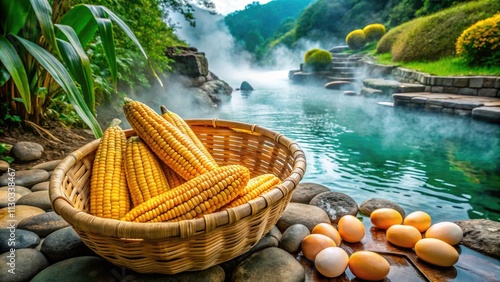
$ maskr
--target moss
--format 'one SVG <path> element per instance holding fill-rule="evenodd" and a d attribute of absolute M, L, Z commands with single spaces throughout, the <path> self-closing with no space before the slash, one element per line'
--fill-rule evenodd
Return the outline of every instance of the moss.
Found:
<path fill-rule="evenodd" d="M 331 64 L 332 60 L 332 56 L 330 52 L 326 50 L 318 49 L 316 51 L 311 54 L 308 58 L 306 62 L 307 68 L 310 68 L 317 71 L 324 70 Z"/>
<path fill-rule="evenodd" d="M 350 48 L 354 50 L 357 50 L 363 47 L 366 43 L 366 36 L 363 30 L 362 29 L 358 29 L 350 32 L 346 37 L 346 43 L 349 47 Z"/>
<path fill-rule="evenodd" d="M 375 23 L 376 24 L 371 24 L 366 26 L 362 29 L 365 34 L 366 40 L 367 42 L 376 41 L 380 39 L 385 33 L 386 29 L 384 25 Z"/>
<path fill-rule="evenodd" d="M 305 53 L 304 58 L 304 62 L 307 63 L 312 54 L 314 54 L 316 52 L 322 50 L 318 48 L 314 48 L 309 50 Z"/>

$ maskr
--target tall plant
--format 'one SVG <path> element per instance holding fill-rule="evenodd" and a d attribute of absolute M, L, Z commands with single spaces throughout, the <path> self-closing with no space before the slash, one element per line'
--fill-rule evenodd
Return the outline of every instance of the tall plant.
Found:
<path fill-rule="evenodd" d="M 0 97 L 8 103 L 12 114 L 17 114 L 24 119 L 39 123 L 47 106 L 52 98 L 58 95 L 65 95 L 83 121 L 90 127 L 96 137 L 102 137 L 102 131 L 96 119 L 94 86 L 89 58 L 84 50 L 98 32 L 105 53 L 112 82 L 116 90 L 117 80 L 117 62 L 113 34 L 113 23 L 121 28 L 138 48 L 147 60 L 147 55 L 131 30 L 116 14 L 104 6 L 79 4 L 63 14 L 63 1 L 53 0 L 52 5 L 46 0 L 0 0 Z"/>

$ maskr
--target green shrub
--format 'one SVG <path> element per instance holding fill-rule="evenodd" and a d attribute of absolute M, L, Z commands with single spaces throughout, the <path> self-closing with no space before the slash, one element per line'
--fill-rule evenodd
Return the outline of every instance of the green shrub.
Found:
<path fill-rule="evenodd" d="M 361 29 L 351 31 L 347 36 L 346 39 L 346 43 L 349 47 L 350 48 L 354 50 L 357 50 L 363 47 L 366 43 L 366 36 L 363 30 Z"/>
<path fill-rule="evenodd" d="M 368 25 L 363 28 L 363 32 L 365 33 L 366 41 L 368 42 L 372 41 L 376 41 L 378 40 L 385 34 L 386 30 L 384 25 L 380 24 L 372 24 Z"/>
<path fill-rule="evenodd" d="M 499 13 L 492 17 L 478 22 L 463 31 L 463 32 L 456 42 L 456 51 L 457 55 L 462 57 L 469 65 L 500 65 L 500 13 Z"/>
<path fill-rule="evenodd" d="M 380 39 L 377 44 L 376 51 L 377 54 L 379 54 L 391 52 L 392 47 L 402 32 L 404 32 L 406 28 L 409 25 L 406 23 L 391 29 L 385 34 Z"/>
<path fill-rule="evenodd" d="M 332 60 L 332 56 L 330 52 L 326 50 L 318 49 L 309 56 L 306 62 L 307 68 L 310 68 L 317 71 L 324 70 L 331 64 Z"/>
<path fill-rule="evenodd" d="M 304 62 L 307 63 L 311 55 L 316 52 L 321 50 L 322 49 L 314 48 L 309 50 L 305 53 L 304 58 Z"/>

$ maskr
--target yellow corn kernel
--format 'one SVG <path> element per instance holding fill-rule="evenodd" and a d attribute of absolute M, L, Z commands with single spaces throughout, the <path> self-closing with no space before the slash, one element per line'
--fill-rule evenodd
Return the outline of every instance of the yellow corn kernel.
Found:
<path fill-rule="evenodd" d="M 173 112 L 168 110 L 165 106 L 161 106 L 162 117 L 163 117 L 173 125 L 175 126 L 182 132 L 190 139 L 191 139 L 194 144 L 211 160 L 216 167 L 218 166 L 216 161 L 215 161 L 210 153 L 198 137 L 193 131 L 189 125 L 180 116 Z"/>
<path fill-rule="evenodd" d="M 137 222 L 160 222 L 172 220 L 174 221 L 194 218 L 217 210 L 238 196 L 240 190 L 246 186 L 250 178 L 250 172 L 246 167 L 239 165 L 230 165 L 220 167 L 192 179 L 183 184 L 153 198 L 135 207 L 122 218 L 121 220 Z"/>
<path fill-rule="evenodd" d="M 269 191 L 273 188 L 280 184 L 281 184 L 281 180 L 273 174 L 264 174 L 251 178 L 245 188 L 241 190 L 241 192 L 238 197 L 220 209 L 224 210 L 244 204 L 251 200 L 255 199 L 259 196 Z"/>
<path fill-rule="evenodd" d="M 141 102 L 125 99 L 124 112 L 127 119 L 134 130 L 137 134 L 151 149 L 161 160 L 184 179 L 188 180 L 212 170 L 217 166 L 188 138 L 176 127 L 171 124 L 149 107 Z"/>
<path fill-rule="evenodd" d="M 173 188 L 178 186 L 186 182 L 186 180 L 185 180 L 181 177 L 167 165 L 163 163 L 162 164 L 163 171 L 166 177 L 169 187 Z"/>
<path fill-rule="evenodd" d="M 130 209 L 130 197 L 127 185 L 123 163 L 124 159 L 123 153 L 125 148 L 126 140 L 125 134 L 119 126 L 120 120 L 113 120 L 112 124 L 106 129 L 96 151 L 96 155 L 93 163 L 90 187 L 90 214 L 104 218 L 119 219 L 125 215 Z"/>
<path fill-rule="evenodd" d="M 138 136 L 134 136 L 129 138 L 126 144 L 125 155 L 125 170 L 127 182 L 133 205 L 136 206 L 170 189 L 170 188 L 160 162 L 154 154 L 144 142 Z"/>

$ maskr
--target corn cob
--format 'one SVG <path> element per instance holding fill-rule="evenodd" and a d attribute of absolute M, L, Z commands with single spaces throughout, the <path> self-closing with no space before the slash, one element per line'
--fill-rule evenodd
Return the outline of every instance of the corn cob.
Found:
<path fill-rule="evenodd" d="M 130 209 L 130 199 L 123 164 L 124 160 L 123 156 L 123 152 L 125 148 L 126 138 L 124 132 L 119 126 L 120 120 L 113 120 L 110 126 L 106 129 L 98 146 L 93 164 L 90 188 L 90 213 L 93 215 L 106 218 L 119 219 L 125 215 Z"/>
<path fill-rule="evenodd" d="M 184 179 L 188 180 L 212 170 L 216 168 L 212 161 L 196 147 L 194 143 L 188 138 L 176 127 L 171 124 L 149 107 L 141 102 L 125 99 L 124 112 L 127 119 L 134 130 L 159 158 L 161 160 L 170 167 Z"/>
<path fill-rule="evenodd" d="M 241 190 L 241 192 L 238 197 L 221 208 L 220 210 L 224 210 L 244 204 L 251 200 L 255 199 L 259 196 L 269 191 L 281 183 L 281 180 L 273 174 L 264 174 L 251 178 L 245 188 Z"/>
<path fill-rule="evenodd" d="M 154 154 L 144 142 L 138 136 L 134 136 L 129 138 L 126 144 L 124 165 L 127 182 L 133 205 L 136 206 L 170 189 L 170 188 L 160 162 Z"/>
<path fill-rule="evenodd" d="M 217 163 L 207 149 L 203 144 L 198 137 L 193 131 L 189 125 L 180 116 L 173 112 L 168 110 L 164 105 L 159 108 L 161 109 L 162 117 L 169 121 L 173 125 L 174 125 L 190 139 L 191 139 L 194 144 L 211 160 L 216 167 L 218 166 Z"/>
<path fill-rule="evenodd" d="M 246 167 L 239 165 L 223 166 L 194 178 L 181 185 L 151 199 L 135 207 L 124 216 L 121 220 L 137 222 L 159 222 L 171 220 L 177 221 L 179 220 L 195 218 L 215 211 L 237 197 L 240 192 L 247 184 L 250 178 L 250 172 Z"/>
<path fill-rule="evenodd" d="M 186 182 L 187 181 L 182 178 L 167 165 L 163 163 L 162 164 L 163 171 L 166 177 L 169 187 L 173 188 L 178 186 Z"/>

